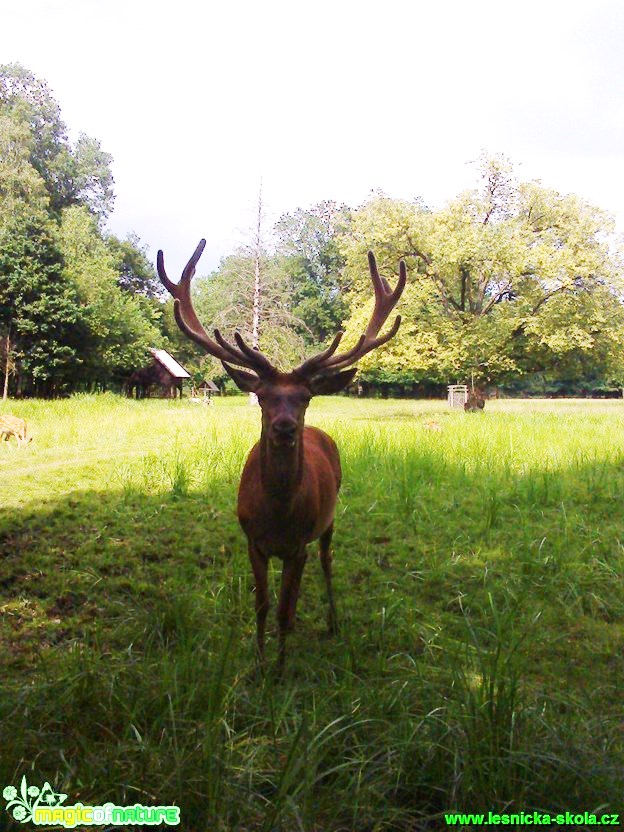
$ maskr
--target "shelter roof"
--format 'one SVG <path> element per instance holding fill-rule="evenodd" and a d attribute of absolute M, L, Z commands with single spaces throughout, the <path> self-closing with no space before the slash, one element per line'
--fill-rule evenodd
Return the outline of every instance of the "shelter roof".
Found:
<path fill-rule="evenodd" d="M 215 383 L 211 380 L 202 380 L 202 382 L 198 385 L 198 389 L 207 389 L 213 392 L 219 392 L 219 389 Z"/>
<path fill-rule="evenodd" d="M 150 351 L 156 361 L 157 361 L 171 373 L 175 378 L 182 379 L 190 378 L 190 374 L 165 350 L 152 348 Z"/>

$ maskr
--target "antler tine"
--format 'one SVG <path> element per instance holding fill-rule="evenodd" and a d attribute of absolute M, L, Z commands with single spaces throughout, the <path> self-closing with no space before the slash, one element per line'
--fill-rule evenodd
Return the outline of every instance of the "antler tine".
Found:
<path fill-rule="evenodd" d="M 193 254 L 187 263 L 182 273 L 182 276 L 179 284 L 174 284 L 167 276 L 164 265 L 164 255 L 162 250 L 157 251 L 157 269 L 160 280 L 174 298 L 182 299 L 182 295 L 188 295 L 190 299 L 190 282 L 195 273 L 195 268 L 202 254 L 206 244 L 206 240 L 202 238 L 198 244 Z"/>
<path fill-rule="evenodd" d="M 262 368 L 267 372 L 274 371 L 273 367 L 266 357 L 256 347 L 252 348 L 247 345 L 239 331 L 235 331 L 234 337 L 242 353 L 246 356 L 248 360 Z"/>
<path fill-rule="evenodd" d="M 295 372 L 301 375 L 309 375 L 313 369 L 324 361 L 335 352 L 344 334 L 344 331 L 339 331 L 334 338 L 330 346 L 324 351 L 308 359 L 295 370 Z"/>
<path fill-rule="evenodd" d="M 162 250 L 158 250 L 157 255 L 157 271 L 161 282 L 170 293 L 170 294 L 174 295 L 175 291 L 175 285 L 170 280 L 167 275 L 164 266 L 164 255 Z"/>
<path fill-rule="evenodd" d="M 332 369 L 343 362 L 350 363 L 351 360 L 357 360 L 366 338 L 365 334 L 362 334 L 353 348 L 346 352 L 323 361 L 316 369 L 317 372 L 332 368 Z"/>
<path fill-rule="evenodd" d="M 193 254 L 184 268 L 180 282 L 175 285 L 167 276 L 164 265 L 164 255 L 161 249 L 157 254 L 157 269 L 159 277 L 165 287 L 174 298 L 174 315 L 179 326 L 185 333 L 189 337 L 210 351 L 204 338 L 209 339 L 194 310 L 191 299 L 190 290 L 191 280 L 195 273 L 196 266 L 202 254 L 206 244 L 206 240 L 202 238 L 198 244 Z"/>
<path fill-rule="evenodd" d="M 243 357 L 239 350 L 225 340 L 219 329 L 215 329 L 214 334 L 215 338 L 218 343 L 226 352 L 228 361 L 233 361 L 239 364 L 243 361 Z"/>
<path fill-rule="evenodd" d="M 264 355 L 258 351 L 242 352 L 226 342 L 215 329 L 216 342 L 210 338 L 196 315 L 191 298 L 191 283 L 198 262 L 207 242 L 202 238 L 184 269 L 179 283 L 175 284 L 168 277 L 165 270 L 163 251 L 159 250 L 157 256 L 157 269 L 160 280 L 174 299 L 174 315 L 180 329 L 207 352 L 222 361 L 227 361 L 254 370 L 259 376 L 272 374 L 277 371 Z"/>
<path fill-rule="evenodd" d="M 198 244 L 193 254 L 189 260 L 182 273 L 181 279 L 181 283 L 185 284 L 188 283 L 189 285 L 195 273 L 196 266 L 204 250 L 206 243 L 206 241 L 203 237 Z"/>
<path fill-rule="evenodd" d="M 405 262 L 401 260 L 399 266 L 399 279 L 393 292 L 386 278 L 381 278 L 379 274 L 374 253 L 369 250 L 368 255 L 369 268 L 375 294 L 375 305 L 373 313 L 365 332 L 367 338 L 376 336 L 383 324 L 401 296 L 406 282 L 407 272 Z"/>
<path fill-rule="evenodd" d="M 367 353 L 389 341 L 397 333 L 402 317 L 397 317 L 389 332 L 384 336 L 377 338 L 378 333 L 400 298 L 406 284 L 407 272 L 405 261 L 400 261 L 398 283 L 393 291 L 387 280 L 379 275 L 376 261 L 373 251 L 368 251 L 369 270 L 375 298 L 374 309 L 365 331 L 353 348 L 342 354 L 334 355 L 342 334 L 338 334 L 328 349 L 309 359 L 293 372 L 309 376 L 329 371 L 334 372 L 356 362 Z"/>
<path fill-rule="evenodd" d="M 343 369 L 358 360 L 366 354 L 376 348 L 384 344 L 396 335 L 401 323 L 401 317 L 399 314 L 391 328 L 385 335 L 367 342 L 365 335 L 361 336 L 358 342 L 352 350 L 342 355 L 336 356 L 325 364 L 324 368 L 334 371 Z"/>
<path fill-rule="evenodd" d="M 260 351 L 249 347 L 244 341 L 239 332 L 235 332 L 234 336 L 241 349 L 237 349 L 226 341 L 218 329 L 214 330 L 215 339 L 228 354 L 227 360 L 254 370 L 260 374 L 265 375 L 273 375 L 276 371 L 273 366 Z"/>

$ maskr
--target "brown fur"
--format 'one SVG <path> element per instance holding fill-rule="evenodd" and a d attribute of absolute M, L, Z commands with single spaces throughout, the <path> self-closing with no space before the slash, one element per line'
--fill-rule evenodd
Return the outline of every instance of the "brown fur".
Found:
<path fill-rule="evenodd" d="M 475 390 L 470 392 L 469 392 L 467 400 L 464 405 L 464 410 L 473 412 L 479 410 L 483 410 L 485 405 L 485 399 L 481 391 Z"/>
<path fill-rule="evenodd" d="M 248 551 L 255 580 L 256 600 L 257 638 L 259 654 L 263 658 L 265 625 L 269 607 L 268 578 L 268 559 L 274 555 L 283 561 L 282 578 L 277 618 L 279 627 L 279 668 L 284 664 L 286 633 L 294 629 L 296 609 L 302 575 L 307 558 L 307 544 L 319 539 L 319 555 L 325 579 L 329 605 L 328 624 L 331 633 L 337 630 L 336 610 L 333 597 L 330 550 L 336 501 L 341 482 L 341 470 L 338 450 L 333 440 L 319 428 L 304 426 L 305 413 L 311 394 L 307 385 L 290 375 L 280 374 L 278 378 L 259 384 L 256 391 L 262 411 L 262 431 L 260 441 L 251 449 L 242 474 L 238 497 L 238 519 L 248 539 Z M 284 441 L 276 427 L 285 422 L 290 423 L 293 430 L 292 444 Z M 246 382 L 239 376 L 235 379 L 239 385 Z"/>
<path fill-rule="evenodd" d="M 11 436 L 14 436 L 19 444 L 30 442 L 32 438 L 28 438 L 26 421 L 22 419 L 9 414 L 0 415 L 0 437 L 7 442 Z"/>
<path fill-rule="evenodd" d="M 299 447 L 279 452 L 266 450 L 267 440 L 263 438 L 252 448 L 243 471 L 238 496 L 238 515 L 241 526 L 247 535 L 253 537 L 257 547 L 268 555 L 273 554 L 282 557 L 302 544 L 306 545 L 321 536 L 333 522 L 336 499 L 341 481 L 341 470 L 338 451 L 334 441 L 325 433 L 316 427 L 304 427 L 302 435 L 302 453 L 299 459 Z M 300 467 L 296 483 L 290 484 L 285 480 L 282 487 L 276 485 L 271 491 L 257 488 L 258 483 L 264 480 L 269 482 L 280 461 L 287 466 Z M 263 446 L 266 454 L 263 467 Z"/>

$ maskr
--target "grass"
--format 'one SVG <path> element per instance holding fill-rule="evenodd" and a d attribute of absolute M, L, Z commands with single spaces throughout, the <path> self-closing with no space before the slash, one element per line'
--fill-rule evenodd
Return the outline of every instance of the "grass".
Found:
<path fill-rule="evenodd" d="M 11 402 L 0 409 L 26 418 L 35 438 L 27 448 L 0 447 L 0 785 L 48 781 L 69 796 L 67 802 L 178 804 L 185 830 L 303 830 L 307 832 L 445 829 L 444 811 L 619 811 L 624 777 L 621 683 L 624 658 L 624 406 L 622 402 L 490 402 L 484 414 L 450 413 L 442 402 L 354 401 L 336 397 L 313 402 L 308 421 L 329 430 L 340 446 L 344 473 L 335 534 L 335 592 L 342 629 L 338 638 L 325 638 L 326 601 L 319 566 L 311 557 L 302 585 L 297 630 L 290 638 L 287 670 L 283 681 L 255 675 L 253 594 L 245 544 L 235 516 L 236 489 L 244 459 L 259 432 L 259 414 L 240 397 L 218 401 L 213 408 L 163 401 L 128 401 L 108 395 L 57 402 Z M 272 561 L 272 593 L 279 583 L 279 561 Z M 267 653 L 275 658 L 275 638 L 270 634 Z"/>

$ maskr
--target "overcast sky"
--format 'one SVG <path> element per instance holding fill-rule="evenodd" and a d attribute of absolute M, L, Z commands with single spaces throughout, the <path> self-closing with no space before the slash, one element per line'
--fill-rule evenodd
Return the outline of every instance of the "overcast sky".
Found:
<path fill-rule="evenodd" d="M 149 247 L 151 259 L 163 247 L 171 276 L 178 274 L 202 235 L 209 241 L 199 271 L 205 274 L 242 239 L 242 230 L 252 225 L 260 178 L 270 218 L 330 198 L 356 207 L 377 187 L 396 198 L 422 197 L 430 207 L 440 206 L 476 181 L 472 161 L 484 150 L 509 155 L 522 179 L 536 178 L 564 193 L 574 192 L 613 213 L 624 232 L 624 3 L 620 0 L 525 0 L 452 2 L 319 0 L 192 3 L 137 0 L 26 0 L 20 3 L 3 1 L 0 34 L 0 63 L 19 62 L 49 83 L 73 139 L 82 131 L 99 139 L 114 159 L 116 205 L 108 226 L 120 237 L 134 230 Z"/>

